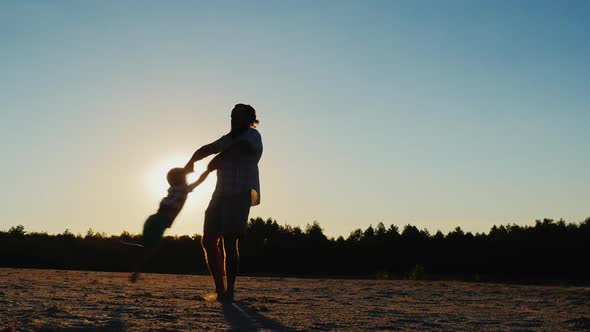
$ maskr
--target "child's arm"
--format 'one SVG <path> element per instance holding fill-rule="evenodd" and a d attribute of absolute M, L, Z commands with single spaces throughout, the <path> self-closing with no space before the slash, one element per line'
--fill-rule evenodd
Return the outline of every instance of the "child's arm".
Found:
<path fill-rule="evenodd" d="M 188 186 L 189 188 L 189 192 L 193 190 L 198 186 L 206 179 L 208 175 L 211 171 L 209 170 L 205 170 L 196 181 Z"/>

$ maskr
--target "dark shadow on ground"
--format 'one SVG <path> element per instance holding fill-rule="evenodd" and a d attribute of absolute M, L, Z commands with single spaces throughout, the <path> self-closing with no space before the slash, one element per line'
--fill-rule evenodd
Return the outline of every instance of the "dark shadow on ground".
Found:
<path fill-rule="evenodd" d="M 230 327 L 230 331 L 256 331 L 260 330 L 283 331 L 297 331 L 297 330 L 283 325 L 277 321 L 264 316 L 259 313 L 253 308 L 244 302 L 237 301 L 232 303 L 223 303 L 222 306 L 223 314 L 226 321 Z"/>

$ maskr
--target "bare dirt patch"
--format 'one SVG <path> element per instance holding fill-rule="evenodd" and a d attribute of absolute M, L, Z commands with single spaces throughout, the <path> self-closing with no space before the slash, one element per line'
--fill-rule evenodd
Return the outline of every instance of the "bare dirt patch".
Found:
<path fill-rule="evenodd" d="M 205 301 L 200 297 L 211 290 L 211 280 L 205 276 L 144 274 L 140 283 L 130 284 L 127 273 L 14 269 L 0 269 L 0 329 L 17 330 L 57 330 L 66 331 L 89 330 L 99 331 L 170 330 L 310 330 L 327 331 L 331 330 L 486 331 L 590 331 L 590 288 L 510 285 L 438 281 L 391 281 L 265 278 L 242 277 L 238 279 L 237 304 L 223 304 Z"/>

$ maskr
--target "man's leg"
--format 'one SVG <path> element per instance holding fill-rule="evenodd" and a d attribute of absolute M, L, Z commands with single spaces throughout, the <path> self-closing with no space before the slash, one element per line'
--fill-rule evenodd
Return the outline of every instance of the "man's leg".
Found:
<path fill-rule="evenodd" d="M 220 235 L 204 234 L 202 240 L 202 245 L 205 252 L 206 259 L 209 270 L 213 278 L 215 285 L 215 291 L 220 299 L 225 295 L 225 289 L 223 277 L 223 261 L 222 254 L 219 248 Z"/>
<path fill-rule="evenodd" d="M 235 285 L 236 277 L 238 272 L 239 266 L 239 259 L 238 238 L 235 236 L 227 236 L 227 235 L 223 237 L 224 250 L 225 254 L 225 267 L 227 279 L 227 290 L 226 292 L 228 300 L 233 300 Z"/>

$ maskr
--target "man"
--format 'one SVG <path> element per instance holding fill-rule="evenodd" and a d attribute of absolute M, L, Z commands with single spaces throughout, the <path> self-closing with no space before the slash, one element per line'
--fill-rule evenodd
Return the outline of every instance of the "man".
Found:
<path fill-rule="evenodd" d="M 215 293 L 207 296 L 216 300 L 232 301 L 234 297 L 235 283 L 239 265 L 239 255 L 238 242 L 244 235 L 246 230 L 250 207 L 260 204 L 260 189 L 258 163 L 261 157 L 263 148 L 260 134 L 255 128 L 258 123 L 255 110 L 251 105 L 237 104 L 233 109 L 231 115 L 231 132 L 212 143 L 199 148 L 193 155 L 185 167 L 189 173 L 193 171 L 194 163 L 212 154 L 219 154 L 210 162 L 208 169 L 217 169 L 217 181 L 214 193 L 205 214 L 202 244 L 205 254 L 209 270 L 213 278 L 215 286 Z M 225 255 L 225 262 L 219 245 L 222 240 Z M 224 282 L 224 273 L 226 276 L 227 288 Z"/>

